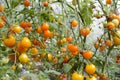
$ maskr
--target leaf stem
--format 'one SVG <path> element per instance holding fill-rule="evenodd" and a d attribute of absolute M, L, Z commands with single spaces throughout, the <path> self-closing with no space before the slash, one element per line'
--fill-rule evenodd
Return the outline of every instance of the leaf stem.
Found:
<path fill-rule="evenodd" d="M 102 72 L 103 73 L 104 73 L 106 66 L 107 62 L 108 64 L 108 59 L 111 52 L 114 47 L 114 45 L 110 47 L 109 48 L 109 49 L 105 58 L 105 61 L 103 65 Z"/>
<path fill-rule="evenodd" d="M 8 8 L 10 8 L 7 0 L 5 0 L 6 3 Z"/>
<path fill-rule="evenodd" d="M 106 11 L 105 11 L 101 1 L 99 0 L 98 1 L 101 6 L 101 8 L 102 10 L 105 15 L 107 22 L 108 20 L 108 19 Z"/>

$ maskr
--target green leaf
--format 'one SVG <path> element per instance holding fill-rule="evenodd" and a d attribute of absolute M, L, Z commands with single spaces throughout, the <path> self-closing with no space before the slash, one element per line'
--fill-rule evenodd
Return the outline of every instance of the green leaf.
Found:
<path fill-rule="evenodd" d="M 11 0 L 10 2 L 11 8 L 13 8 L 17 7 L 22 0 Z"/>
<path fill-rule="evenodd" d="M 45 66 L 48 68 L 52 68 L 52 65 L 48 62 L 44 62 Z"/>
<path fill-rule="evenodd" d="M 3 51 L 7 50 L 6 49 L 6 47 L 4 46 L 0 46 L 0 49 Z"/>
<path fill-rule="evenodd" d="M 92 22 L 92 16 L 93 12 L 91 6 L 88 6 L 88 3 L 83 3 L 81 9 L 81 14 L 86 26 L 89 26 Z"/>
<path fill-rule="evenodd" d="M 64 73 L 68 73 L 71 69 L 73 67 L 69 64 L 65 64 L 63 68 Z"/>
<path fill-rule="evenodd" d="M 45 72 L 47 73 L 51 73 L 57 75 L 61 75 L 61 73 L 54 70 L 48 70 L 50 71 L 46 70 Z"/>

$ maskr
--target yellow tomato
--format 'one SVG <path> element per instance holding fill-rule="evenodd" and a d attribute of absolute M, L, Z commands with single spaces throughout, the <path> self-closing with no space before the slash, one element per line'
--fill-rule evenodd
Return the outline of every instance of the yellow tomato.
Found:
<path fill-rule="evenodd" d="M 87 64 L 85 68 L 85 70 L 88 74 L 92 74 L 95 73 L 96 69 L 95 65 L 93 64 Z"/>
<path fill-rule="evenodd" d="M 46 56 L 46 52 L 42 52 L 41 55 L 42 59 L 43 58 Z"/>
<path fill-rule="evenodd" d="M 14 25 L 13 23 L 12 28 L 12 29 L 14 33 L 18 33 L 21 32 L 21 27 L 17 25 Z"/>
<path fill-rule="evenodd" d="M 120 37 L 119 39 L 116 35 L 114 38 L 113 36 L 113 41 L 115 46 L 116 46 L 120 45 Z"/>
<path fill-rule="evenodd" d="M 31 42 L 29 38 L 28 37 L 24 37 L 21 42 L 21 46 L 25 48 L 27 48 L 31 47 Z"/>
<path fill-rule="evenodd" d="M 72 75 L 72 80 L 84 80 L 84 76 L 81 74 L 76 73 L 78 72 L 74 72 Z"/>
<path fill-rule="evenodd" d="M 64 43 L 68 42 L 67 41 L 66 38 L 63 38 L 62 41 Z"/>
<path fill-rule="evenodd" d="M 48 60 L 51 61 L 52 61 L 53 58 L 52 54 L 48 54 Z"/>
<path fill-rule="evenodd" d="M 13 65 L 12 68 L 14 70 L 16 70 L 17 66 L 16 68 L 16 65 Z"/>
<path fill-rule="evenodd" d="M 29 60 L 28 56 L 24 53 L 19 56 L 19 61 L 22 63 L 27 63 Z"/>
<path fill-rule="evenodd" d="M 34 47 L 30 49 L 30 51 L 32 54 L 33 55 L 38 55 L 38 49 Z"/>

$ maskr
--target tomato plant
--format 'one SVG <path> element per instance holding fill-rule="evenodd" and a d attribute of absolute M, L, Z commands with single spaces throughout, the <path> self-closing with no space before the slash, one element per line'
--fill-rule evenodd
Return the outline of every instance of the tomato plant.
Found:
<path fill-rule="evenodd" d="M 70 1 L 64 0 L 10 0 L 1 0 L 0 3 L 0 69 L 1 71 L 0 76 L 1 80 L 41 80 L 98 80 L 96 79 L 105 80 L 115 80 L 119 79 L 120 71 L 119 67 L 120 65 L 120 56 L 119 58 L 120 50 L 120 15 L 119 6 L 120 0 L 74 0 Z"/>

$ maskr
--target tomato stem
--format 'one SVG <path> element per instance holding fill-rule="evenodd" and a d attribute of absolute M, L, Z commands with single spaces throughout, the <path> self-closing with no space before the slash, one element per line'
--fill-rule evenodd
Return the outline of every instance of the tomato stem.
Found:
<path fill-rule="evenodd" d="M 98 1 L 101 6 L 101 8 L 103 12 L 105 15 L 107 22 L 108 20 L 108 19 L 106 11 L 104 9 L 103 3 L 99 0 Z"/>
<path fill-rule="evenodd" d="M 5 0 L 8 8 L 10 8 L 7 0 Z"/>
<path fill-rule="evenodd" d="M 104 73 L 106 66 L 107 62 L 108 64 L 108 59 L 111 52 L 114 47 L 114 45 L 110 47 L 109 48 L 109 49 L 105 58 L 105 61 L 103 65 L 102 72 L 103 73 Z"/>

